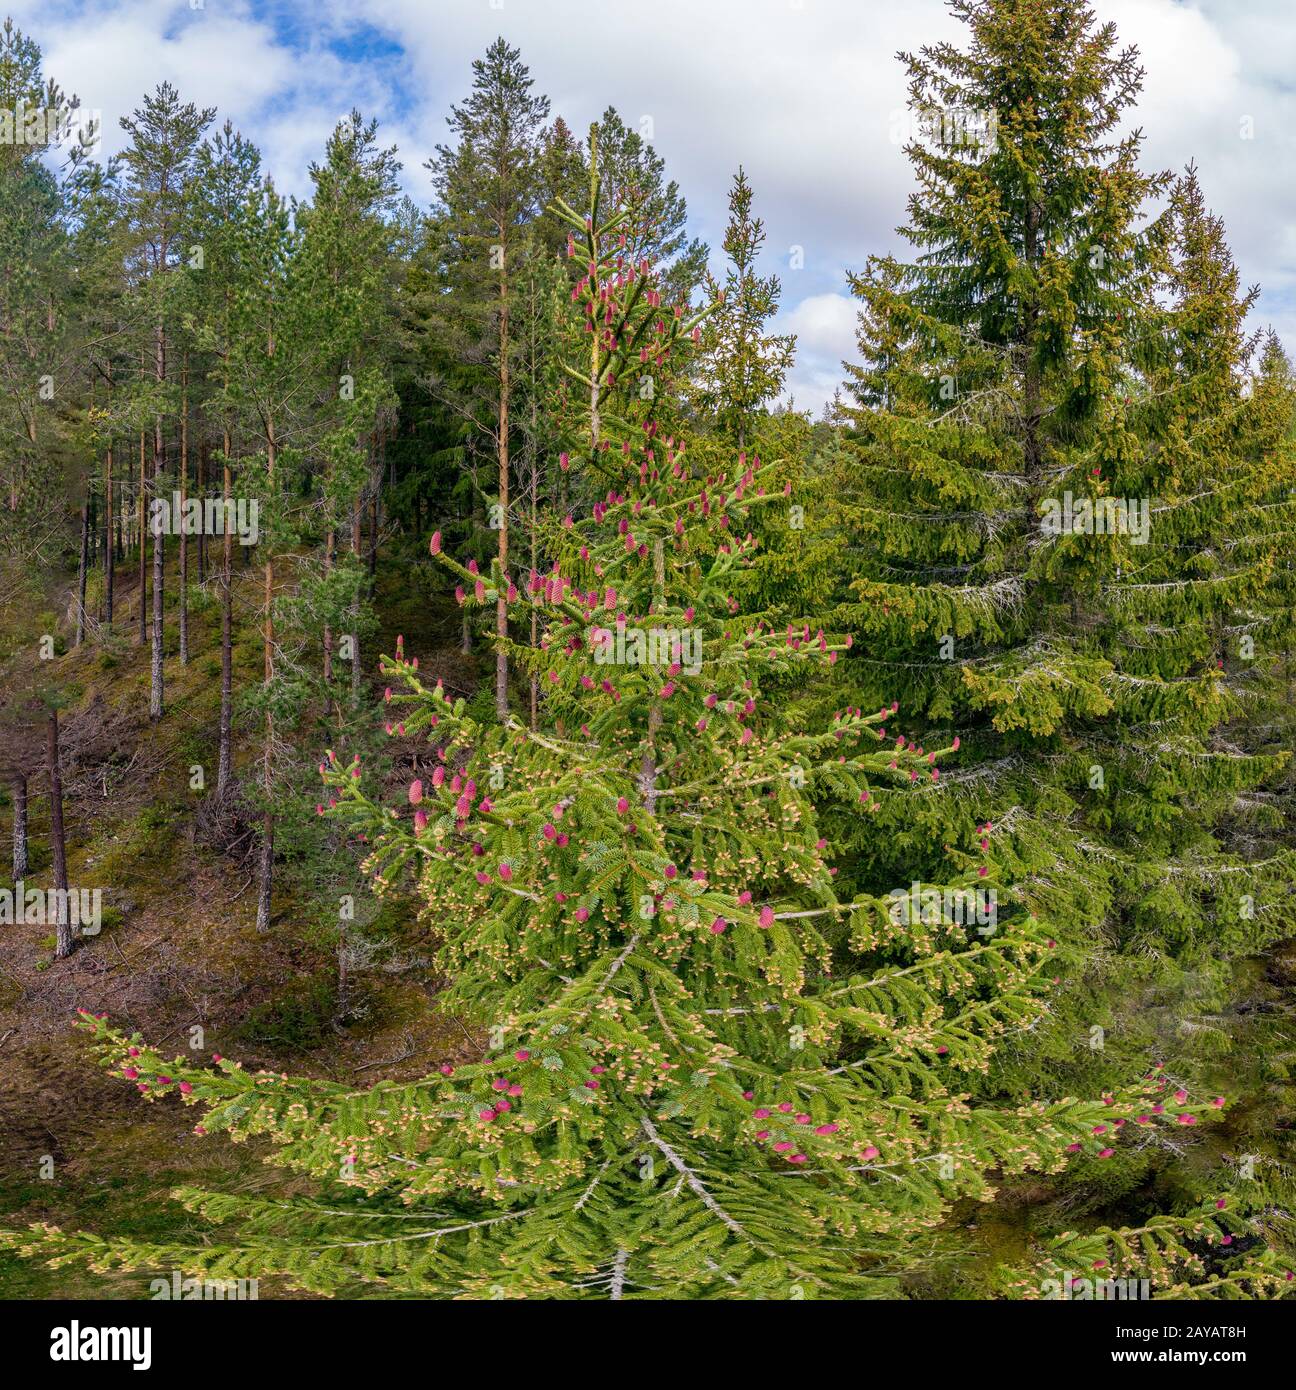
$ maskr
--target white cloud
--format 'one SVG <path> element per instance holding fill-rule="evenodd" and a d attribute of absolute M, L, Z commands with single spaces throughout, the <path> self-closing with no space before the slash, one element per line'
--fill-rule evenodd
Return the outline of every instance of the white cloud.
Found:
<path fill-rule="evenodd" d="M 911 173 L 892 135 L 892 116 L 905 102 L 905 76 L 895 52 L 961 35 L 941 0 L 658 0 L 651 6 L 563 0 L 390 0 L 253 3 L 249 0 L 209 0 L 196 12 L 183 0 L 11 0 L 15 19 L 44 45 L 50 72 L 104 115 L 111 147 L 118 119 L 163 77 L 174 81 L 188 100 L 216 106 L 260 145 L 281 189 L 307 194 L 307 169 L 337 117 L 356 104 L 400 144 L 408 189 L 422 201 L 429 195 L 422 162 L 445 133 L 444 116 L 470 86 L 470 65 L 499 33 L 521 48 L 537 85 L 578 132 L 611 103 L 632 123 L 650 117 L 655 142 L 688 199 L 693 230 L 717 247 L 724 228 L 729 180 L 744 164 L 769 233 L 765 269 L 784 279 L 784 323 L 800 322 L 801 354 L 794 379 L 798 403 L 818 409 L 840 379 L 839 355 L 853 356 L 853 311 L 845 294 L 845 270 L 860 268 L 869 254 L 896 249 Z M 1263 285 L 1255 321 L 1275 324 L 1296 350 L 1296 108 L 1289 74 L 1296 69 L 1296 29 L 1284 0 L 1092 0 L 1101 20 L 1114 19 L 1122 40 L 1140 46 L 1147 84 L 1133 121 L 1146 131 L 1145 165 L 1178 170 L 1195 158 L 1208 200 L 1226 222 L 1245 281 Z M 400 49 L 368 60 L 375 35 Z M 805 269 L 789 270 L 791 246 L 804 247 Z M 1254 138 L 1243 139 L 1245 116 L 1253 121 Z"/>
<path fill-rule="evenodd" d="M 857 302 L 848 295 L 830 292 L 804 298 L 778 315 L 775 328 L 782 333 L 795 333 L 797 337 L 796 363 L 788 379 L 786 393 L 800 409 L 810 408 L 816 412 L 842 382 L 842 360 L 853 360 L 856 356 Z"/>

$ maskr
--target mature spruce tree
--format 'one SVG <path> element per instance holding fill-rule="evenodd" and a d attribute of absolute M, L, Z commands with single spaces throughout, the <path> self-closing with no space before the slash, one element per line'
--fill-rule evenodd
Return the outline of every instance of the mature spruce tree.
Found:
<path fill-rule="evenodd" d="M 919 133 L 907 148 L 918 184 L 904 230 L 914 257 L 876 257 L 852 285 L 861 302 L 861 365 L 851 369 L 848 442 L 825 462 L 838 499 L 823 520 L 841 536 L 849 612 L 860 640 L 846 672 L 866 709 L 890 689 L 923 744 L 962 734 L 962 752 L 912 817 L 885 822 L 891 834 L 862 843 L 852 875 L 875 889 L 929 873 L 964 835 L 980 835 L 1001 895 L 1034 909 L 1059 939 L 1058 974 L 1047 1017 L 997 1056 L 987 1085 L 1018 1093 L 1044 1085 L 1105 1089 L 1164 1060 L 1190 1094 L 1209 1083 L 1184 1040 L 1193 1016 L 1226 1007 L 1232 964 L 1282 934 L 1278 906 L 1292 867 L 1281 855 L 1253 865 L 1233 836 L 1249 796 L 1278 763 L 1236 749 L 1222 727 L 1236 710 L 1220 649 L 1242 606 L 1260 597 L 1272 565 L 1244 499 L 1259 500 L 1272 464 L 1236 456 L 1230 436 L 1247 356 L 1240 326 L 1248 306 L 1188 183 L 1139 170 L 1139 133 L 1118 134 L 1141 83 L 1137 56 L 1076 0 L 955 0 L 968 40 L 905 56 Z M 1133 1188 L 1155 1154 L 1116 1144 L 1114 1164 L 1077 1163 L 1079 1179 Z M 1170 205 L 1155 218 L 1146 209 L 1163 193 Z"/>

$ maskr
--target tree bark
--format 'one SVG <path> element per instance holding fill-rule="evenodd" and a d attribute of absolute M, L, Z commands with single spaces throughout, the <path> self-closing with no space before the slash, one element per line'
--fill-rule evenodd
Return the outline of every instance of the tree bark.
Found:
<path fill-rule="evenodd" d="M 28 845 L 28 784 L 26 774 L 14 774 L 12 783 L 13 815 L 13 843 L 12 847 L 13 873 L 15 884 L 27 874 L 29 864 Z"/>
<path fill-rule="evenodd" d="M 223 433 L 223 465 L 222 562 L 221 657 L 221 686 L 218 740 L 217 792 L 223 792 L 229 784 L 232 768 L 232 531 L 228 523 L 232 482 L 230 458 L 232 443 L 227 427 Z"/>
<path fill-rule="evenodd" d="M 509 441 L 510 416 L 509 307 L 507 269 L 502 267 L 500 282 L 499 351 L 498 474 L 499 533 L 498 555 L 502 577 L 507 572 L 509 535 L 508 520 L 510 472 Z M 505 592 L 502 588 L 497 600 L 496 623 L 497 648 L 496 669 L 496 716 L 502 724 L 509 718 L 508 689 L 508 659 L 505 645 L 508 638 L 508 610 Z"/>
<path fill-rule="evenodd" d="M 56 958 L 63 959 L 71 953 L 74 943 L 74 935 L 67 904 L 67 888 L 66 850 L 63 815 L 63 803 L 59 757 L 59 735 L 57 710 L 51 709 L 47 725 L 46 770 L 50 793 L 51 823 L 50 836 L 53 867 L 53 886 L 58 896 L 56 935 Z"/>
<path fill-rule="evenodd" d="M 113 619 L 115 568 L 114 500 L 113 491 L 113 453 L 111 441 L 107 447 L 105 477 L 106 507 L 104 569 L 105 606 L 105 623 L 111 627 Z"/>
<path fill-rule="evenodd" d="M 147 482 L 145 449 L 146 435 L 141 429 L 139 451 L 139 478 L 138 517 L 139 551 L 138 559 L 139 603 L 138 639 L 140 647 L 144 646 L 148 638 L 147 614 L 146 523 L 146 498 Z"/>
<path fill-rule="evenodd" d="M 153 524 L 153 610 L 150 703 L 150 718 L 156 722 L 164 714 L 164 670 L 163 666 L 165 529 L 160 525 L 161 511 Z M 155 501 L 166 472 L 164 442 L 161 417 L 156 415 L 154 422 L 153 445 L 152 493 Z M 154 378 L 159 387 L 164 383 L 166 374 L 164 330 L 159 322 L 154 331 Z"/>
<path fill-rule="evenodd" d="M 272 806 L 274 722 L 273 709 L 267 699 L 265 722 L 265 739 L 263 751 L 263 791 L 265 802 L 263 813 L 261 855 L 256 926 L 261 933 L 269 929 L 272 905 L 274 822 Z M 264 617 L 263 640 L 264 676 L 267 693 L 273 677 L 273 650 L 274 632 L 272 607 L 274 578 L 273 554 L 267 542 L 264 576 Z M 272 492 L 273 487 L 276 447 L 272 417 L 267 423 L 267 470 Z M 273 342 L 270 350 L 273 355 Z"/>
<path fill-rule="evenodd" d="M 349 635 L 351 644 L 351 686 L 353 699 L 358 703 L 361 692 L 361 676 L 360 653 L 358 633 L 359 617 L 359 599 L 358 594 L 352 606 L 352 631 Z M 361 550 L 362 534 L 363 497 L 358 495 L 353 504 L 351 538 L 351 549 L 358 568 L 362 563 Z"/>
<path fill-rule="evenodd" d="M 160 513 L 153 521 L 152 569 L 153 573 L 150 700 L 150 720 L 160 720 L 164 712 L 164 680 L 163 657 L 164 619 L 164 530 Z M 161 474 L 160 460 L 155 453 L 154 472 L 154 494 Z"/>
<path fill-rule="evenodd" d="M 182 666 L 188 665 L 189 659 L 187 593 L 188 565 L 187 527 L 185 517 L 185 505 L 187 498 L 188 424 L 188 363 L 186 354 L 182 362 L 181 383 L 179 470 L 180 529 L 179 542 L 179 658 Z"/>
<path fill-rule="evenodd" d="M 81 509 L 81 537 L 77 587 L 76 620 L 74 646 L 78 647 L 82 644 L 85 634 L 85 610 L 90 538 L 90 501 L 89 482 L 87 482 L 86 497 Z"/>

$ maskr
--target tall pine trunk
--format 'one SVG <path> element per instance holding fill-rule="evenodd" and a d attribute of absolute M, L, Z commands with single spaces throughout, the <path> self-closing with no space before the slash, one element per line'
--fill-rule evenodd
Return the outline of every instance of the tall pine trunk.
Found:
<path fill-rule="evenodd" d="M 107 445 L 105 475 L 105 510 L 104 590 L 105 614 L 105 623 L 111 627 L 113 619 L 115 568 L 115 527 L 113 481 L 113 450 L 111 441 Z"/>
<path fill-rule="evenodd" d="M 28 782 L 25 774 L 15 773 L 12 780 L 13 820 L 13 841 L 12 850 L 13 876 L 15 883 L 23 878 L 27 872 L 29 864 L 28 845 Z"/>
<path fill-rule="evenodd" d="M 186 353 L 182 363 L 181 377 L 180 439 L 179 446 L 179 493 L 180 509 L 179 562 L 179 658 L 182 666 L 187 665 L 189 660 L 187 595 L 188 565 L 187 527 L 185 513 L 188 479 L 187 475 L 188 455 L 188 361 Z"/>
<path fill-rule="evenodd" d="M 265 739 L 263 751 L 263 793 L 265 800 L 263 813 L 261 855 L 256 923 L 258 931 L 267 931 L 270 924 L 273 880 L 274 824 L 272 805 L 273 773 L 274 716 L 271 703 L 267 700 L 265 719 Z M 274 559 L 268 540 L 264 571 L 264 621 L 263 638 L 264 680 L 268 689 L 273 677 L 273 644 L 274 638 L 273 611 Z M 267 423 L 267 472 L 271 492 L 273 488 L 276 449 L 273 418 Z"/>
<path fill-rule="evenodd" d="M 232 482 L 230 458 L 232 443 L 227 427 L 223 433 L 223 473 L 221 617 L 221 685 L 218 742 L 217 792 L 223 792 L 229 783 L 232 769 L 232 534 L 229 522 Z"/>
<path fill-rule="evenodd" d="M 142 648 L 148 640 L 147 614 L 146 523 L 147 506 L 146 441 L 145 432 L 141 430 L 139 448 L 138 510 L 138 538 L 139 542 L 138 565 L 139 612 L 138 631 L 138 642 Z"/>
<path fill-rule="evenodd" d="M 150 701 L 150 719 L 160 720 L 164 712 L 164 669 L 163 665 L 165 529 L 161 524 L 163 509 L 159 508 L 153 526 L 153 606 Z M 156 503 L 159 487 L 163 485 L 165 477 L 165 452 L 161 416 L 156 416 L 154 423 L 153 452 L 153 497 Z M 155 381 L 160 389 L 165 379 L 165 340 L 161 324 L 155 328 Z"/>
<path fill-rule="evenodd" d="M 84 640 L 85 630 L 87 575 L 89 560 L 90 534 L 90 489 L 87 481 L 86 497 L 81 509 L 81 527 L 80 550 L 77 585 L 76 620 L 74 646 L 79 647 Z"/>
<path fill-rule="evenodd" d="M 53 869 L 53 886 L 58 896 L 56 932 L 56 958 L 66 958 L 73 949 L 74 937 L 67 901 L 68 888 L 60 763 L 58 716 L 56 709 L 51 709 L 47 725 L 46 768 L 50 794 L 50 838 Z"/>
<path fill-rule="evenodd" d="M 501 269 L 500 287 L 499 348 L 498 479 L 499 529 L 498 556 L 502 574 L 507 572 L 509 531 L 508 521 L 510 472 L 509 441 L 510 416 L 509 309 L 507 269 Z M 497 600 L 496 623 L 497 646 L 496 669 L 496 715 L 501 724 L 509 718 L 508 690 L 508 661 L 506 649 L 508 634 L 508 604 L 502 587 Z"/>

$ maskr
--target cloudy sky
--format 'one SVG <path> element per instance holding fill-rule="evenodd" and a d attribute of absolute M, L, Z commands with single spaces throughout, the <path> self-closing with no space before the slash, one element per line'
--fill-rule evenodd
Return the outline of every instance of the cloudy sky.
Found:
<path fill-rule="evenodd" d="M 896 51 L 959 35 L 940 0 L 495 0 L 154 0 L 10 0 L 5 9 L 45 50 L 47 71 L 102 117 L 107 150 L 119 146 L 118 118 L 164 77 L 197 104 L 214 106 L 259 144 L 281 190 L 306 194 L 308 168 L 336 120 L 353 106 L 380 119 L 386 140 L 400 146 L 408 192 L 422 203 L 429 195 L 423 160 L 445 133 L 445 113 L 469 86 L 471 61 L 500 33 L 520 48 L 538 87 L 577 131 L 611 105 L 651 136 L 687 197 L 693 233 L 717 246 L 723 231 L 728 181 L 740 162 L 747 169 L 768 233 L 766 269 L 780 272 L 785 290 L 780 326 L 799 335 L 798 361 L 791 384 L 797 406 L 817 410 L 840 382 L 840 359 L 853 355 L 854 311 L 844 276 L 873 252 L 892 248 L 911 179 L 895 134 L 906 91 Z M 1245 281 L 1262 285 L 1255 323 L 1275 326 L 1296 352 L 1296 21 L 1286 0 L 1091 0 L 1100 18 L 1115 21 L 1123 42 L 1137 44 L 1148 75 L 1136 120 L 1146 134 L 1146 166 L 1178 169 L 1195 158 L 1208 200 L 1225 219 Z M 803 248 L 803 268 L 792 269 L 792 248 Z"/>

